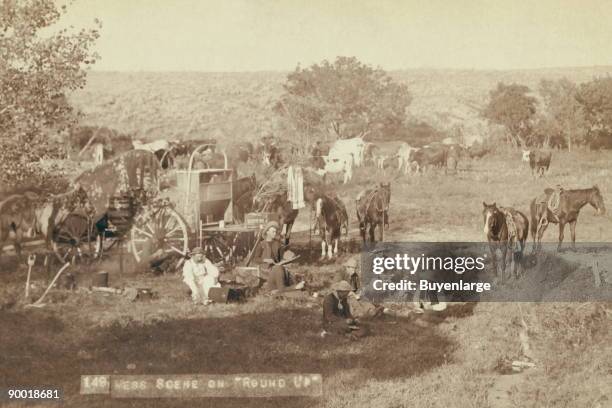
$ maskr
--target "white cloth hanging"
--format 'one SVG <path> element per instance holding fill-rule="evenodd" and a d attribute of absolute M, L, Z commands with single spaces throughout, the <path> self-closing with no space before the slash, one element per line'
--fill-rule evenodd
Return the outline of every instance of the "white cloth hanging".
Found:
<path fill-rule="evenodd" d="M 292 202 L 292 209 L 300 209 L 305 207 L 304 197 L 303 190 L 303 173 L 301 167 L 295 167 L 291 166 L 288 168 L 287 181 L 288 190 L 287 193 L 287 200 Z"/>

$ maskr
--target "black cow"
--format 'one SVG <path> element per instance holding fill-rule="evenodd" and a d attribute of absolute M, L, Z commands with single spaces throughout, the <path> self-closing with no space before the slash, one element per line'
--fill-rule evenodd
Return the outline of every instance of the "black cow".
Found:
<path fill-rule="evenodd" d="M 552 152 L 548 151 L 547 152 L 536 150 L 523 150 L 523 161 L 528 161 L 531 167 L 532 175 L 536 174 L 541 177 L 549 168 L 552 156 Z"/>
<path fill-rule="evenodd" d="M 414 152 L 414 156 L 411 160 L 417 163 L 420 170 L 423 171 L 429 166 L 439 168 L 445 168 L 447 164 L 448 153 L 448 149 L 441 145 L 436 146 L 426 146 Z"/>

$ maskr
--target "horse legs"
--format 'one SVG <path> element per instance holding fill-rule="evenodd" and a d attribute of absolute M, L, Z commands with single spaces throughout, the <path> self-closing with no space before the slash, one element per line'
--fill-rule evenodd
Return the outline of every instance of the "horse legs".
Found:
<path fill-rule="evenodd" d="M 324 237 L 321 242 L 321 254 L 320 259 L 324 259 L 326 252 L 326 242 Z"/>
<path fill-rule="evenodd" d="M 384 241 L 383 240 L 383 236 L 384 222 L 382 223 L 377 224 L 378 240 L 380 242 Z"/>
<path fill-rule="evenodd" d="M 572 248 L 575 252 L 576 249 L 575 247 L 576 233 L 576 226 L 577 220 L 575 220 L 570 222 L 570 227 L 572 242 Z"/>
<path fill-rule="evenodd" d="M 293 222 L 285 224 L 286 229 L 285 232 L 284 244 L 287 245 L 289 245 L 290 239 L 291 230 L 293 225 Z"/>
<path fill-rule="evenodd" d="M 537 251 L 538 253 L 541 248 L 541 240 L 545 231 L 546 230 L 549 223 L 547 219 L 545 218 L 541 218 L 539 224 L 537 228 L 537 240 L 536 253 Z"/>
<path fill-rule="evenodd" d="M 559 240 L 558 244 L 557 251 L 560 251 L 562 244 L 562 242 L 564 238 L 564 234 L 565 222 L 560 221 L 559 224 Z"/>
<path fill-rule="evenodd" d="M 334 256 L 338 256 L 338 246 L 339 238 L 335 238 L 334 241 L 334 249 L 333 254 Z"/>
<path fill-rule="evenodd" d="M 493 268 L 495 275 L 496 278 L 498 274 L 496 251 L 496 246 L 493 242 L 489 241 L 489 248 L 491 255 L 491 260 Z"/>
<path fill-rule="evenodd" d="M 510 243 L 501 243 L 502 245 L 501 250 L 502 254 L 501 263 L 501 280 L 499 281 L 503 282 L 505 280 L 506 274 L 507 262 L 508 244 Z"/>
<path fill-rule="evenodd" d="M 375 230 L 376 224 L 375 224 L 371 222 L 369 224 L 369 231 L 370 243 L 372 244 L 376 242 L 375 237 Z"/>

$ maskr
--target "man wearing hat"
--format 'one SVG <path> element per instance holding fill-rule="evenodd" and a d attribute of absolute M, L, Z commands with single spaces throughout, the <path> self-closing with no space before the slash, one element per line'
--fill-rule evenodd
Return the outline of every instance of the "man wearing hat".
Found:
<path fill-rule="evenodd" d="M 351 334 L 351 332 L 358 329 L 358 321 L 353 318 L 348 301 L 348 296 L 352 289 L 348 281 L 344 281 L 335 282 L 331 287 L 332 291 L 323 299 L 323 335 L 328 333 L 345 334 Z"/>
<path fill-rule="evenodd" d="M 192 250 L 190 259 L 185 262 L 183 268 L 183 282 L 188 285 L 191 290 L 192 301 L 196 304 L 209 304 L 208 293 L 211 287 L 221 287 L 218 281 L 219 275 L 219 269 L 205 257 L 202 247 L 197 247 Z"/>
<path fill-rule="evenodd" d="M 361 286 L 361 281 L 358 255 L 350 258 L 343 264 L 344 268 L 344 271 L 341 275 L 341 279 L 337 280 L 346 280 L 351 286 L 351 290 L 356 293 L 360 290 Z"/>
<path fill-rule="evenodd" d="M 301 290 L 304 286 L 303 281 L 295 285 L 291 286 L 291 276 L 284 266 L 285 265 L 292 262 L 298 258 L 292 251 L 282 251 L 283 247 L 278 238 L 279 224 L 275 221 L 269 221 L 261 232 L 264 238 L 262 256 L 262 263 L 261 267 L 263 274 L 262 278 L 266 280 L 266 288 L 271 291 Z"/>

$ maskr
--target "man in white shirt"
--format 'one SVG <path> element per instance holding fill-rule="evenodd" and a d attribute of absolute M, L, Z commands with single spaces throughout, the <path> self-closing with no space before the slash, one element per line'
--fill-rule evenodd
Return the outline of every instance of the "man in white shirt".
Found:
<path fill-rule="evenodd" d="M 196 247 L 191 252 L 191 258 L 184 263 L 183 270 L 183 282 L 188 285 L 191 290 L 192 301 L 196 304 L 201 303 L 206 305 L 212 302 L 207 298 L 210 287 L 221 287 L 218 281 L 219 275 L 219 269 L 206 258 L 202 247 Z"/>

